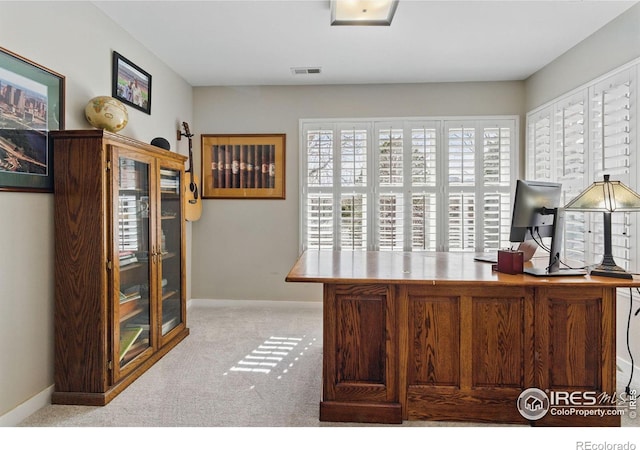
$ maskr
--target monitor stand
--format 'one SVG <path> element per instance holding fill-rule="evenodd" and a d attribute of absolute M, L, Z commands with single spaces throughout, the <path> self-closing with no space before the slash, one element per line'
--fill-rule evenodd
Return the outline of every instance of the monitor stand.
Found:
<path fill-rule="evenodd" d="M 552 272 L 548 272 L 546 268 L 525 268 L 523 272 L 530 275 L 542 277 L 567 276 L 583 276 L 587 275 L 587 271 L 584 269 L 560 269 Z"/>
<path fill-rule="evenodd" d="M 547 267 L 543 268 L 533 268 L 529 267 L 524 269 L 523 272 L 530 275 L 541 277 L 572 276 L 583 276 L 587 275 L 587 271 L 583 269 L 560 268 L 560 253 L 562 246 L 562 241 L 564 226 L 564 222 L 565 212 L 563 208 L 555 208 L 552 210 L 543 209 L 542 214 L 549 215 L 553 215 L 553 226 L 551 236 L 551 243 L 549 251 L 549 263 Z M 531 236 L 535 235 L 531 231 Z"/>

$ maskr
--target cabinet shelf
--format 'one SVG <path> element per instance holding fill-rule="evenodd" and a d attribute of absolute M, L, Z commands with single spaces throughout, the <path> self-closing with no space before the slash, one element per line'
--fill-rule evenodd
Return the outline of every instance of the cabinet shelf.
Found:
<path fill-rule="evenodd" d="M 162 299 L 163 301 L 167 300 L 171 298 L 175 298 L 178 293 L 178 291 L 174 290 L 170 290 L 172 291 L 163 292 Z"/>
<path fill-rule="evenodd" d="M 162 255 L 162 260 L 165 260 L 177 257 L 179 255 L 175 252 L 163 252 Z"/>
<path fill-rule="evenodd" d="M 121 315 L 119 319 L 120 322 L 126 322 L 135 317 L 139 315 L 145 311 L 145 309 L 141 307 L 140 307 L 124 315 Z"/>
<path fill-rule="evenodd" d="M 127 264 L 128 265 L 120 265 L 120 270 L 124 272 L 125 271 L 133 271 L 140 268 L 147 267 L 147 262 L 149 261 L 139 261 L 139 262 Z"/>

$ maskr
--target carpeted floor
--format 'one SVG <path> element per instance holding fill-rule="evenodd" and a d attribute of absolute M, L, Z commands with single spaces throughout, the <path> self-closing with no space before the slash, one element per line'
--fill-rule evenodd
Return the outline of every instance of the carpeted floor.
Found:
<path fill-rule="evenodd" d="M 211 306 L 197 306 L 190 308 L 188 315 L 189 336 L 105 407 L 51 405 L 41 409 L 19 425 L 28 427 L 47 426 L 181 427 L 280 426 L 319 426 L 318 411 L 321 392 L 322 328 L 321 303 L 287 302 L 211 302 Z"/>
<path fill-rule="evenodd" d="M 319 422 L 318 417 L 321 393 L 322 341 L 322 305 L 318 303 L 292 302 L 261 302 L 201 301 L 189 309 L 188 321 L 190 335 L 105 407 L 51 405 L 44 407 L 21 423 L 19 427 L 347 427 L 361 424 L 342 424 Z M 478 426 L 478 424 L 442 422 L 410 422 L 404 422 L 403 427 L 431 427 Z M 636 422 L 631 423 L 623 419 L 623 426 L 639 426 Z"/>

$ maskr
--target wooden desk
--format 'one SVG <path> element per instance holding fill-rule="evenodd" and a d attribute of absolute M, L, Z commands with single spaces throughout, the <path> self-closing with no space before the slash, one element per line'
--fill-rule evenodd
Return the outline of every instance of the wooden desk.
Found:
<path fill-rule="evenodd" d="M 584 426 L 620 426 L 620 417 L 608 415 L 603 417 L 549 414 L 536 421 L 528 421 L 518 411 L 516 403 L 520 394 L 529 387 L 550 391 L 614 393 L 616 389 L 616 287 L 640 287 L 640 281 L 588 276 L 539 278 L 527 275 L 510 275 L 493 272 L 490 264 L 473 261 L 473 254 L 404 252 L 353 252 L 307 251 L 297 261 L 287 276 L 286 281 L 323 283 L 323 392 L 320 410 L 320 421 L 400 423 L 404 420 L 439 420 Z"/>

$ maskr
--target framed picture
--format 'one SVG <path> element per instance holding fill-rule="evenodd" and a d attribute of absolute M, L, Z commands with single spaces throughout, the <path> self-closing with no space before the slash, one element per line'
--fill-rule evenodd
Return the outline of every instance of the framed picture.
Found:
<path fill-rule="evenodd" d="M 0 46 L 0 191 L 53 192 L 53 165 L 52 150 L 49 144 L 49 130 L 64 130 L 65 77 L 5 49 Z"/>
<path fill-rule="evenodd" d="M 134 108 L 149 114 L 151 113 L 151 85 L 152 79 L 151 75 L 118 53 L 113 50 L 112 75 L 112 95 L 113 97 Z"/>
<path fill-rule="evenodd" d="M 243 135 L 225 134 L 221 135 L 203 134 L 201 138 L 202 162 L 202 197 L 206 199 L 218 198 L 253 199 L 285 199 L 285 160 L 286 134 L 255 134 Z"/>

